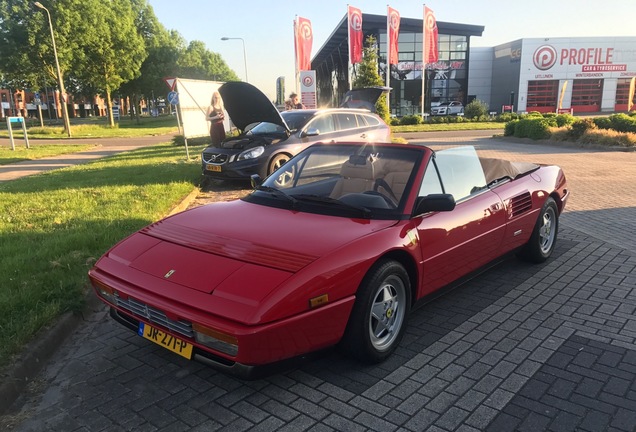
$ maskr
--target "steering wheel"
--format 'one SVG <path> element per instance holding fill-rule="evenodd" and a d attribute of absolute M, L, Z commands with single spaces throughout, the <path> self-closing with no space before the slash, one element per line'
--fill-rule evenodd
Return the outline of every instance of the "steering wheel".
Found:
<path fill-rule="evenodd" d="M 376 190 L 369 190 L 371 191 L 367 191 L 363 192 L 363 194 L 370 195 L 379 196 L 384 199 L 384 200 L 391 209 L 393 209 L 397 208 L 397 203 L 390 197 Z"/>
<path fill-rule="evenodd" d="M 392 189 L 389 185 L 385 180 L 381 178 L 377 178 L 374 183 L 373 191 L 378 192 L 380 195 L 385 196 L 385 195 L 378 191 L 379 187 L 383 188 L 387 191 L 389 195 L 388 195 L 396 207 L 399 201 L 399 200 Z"/>

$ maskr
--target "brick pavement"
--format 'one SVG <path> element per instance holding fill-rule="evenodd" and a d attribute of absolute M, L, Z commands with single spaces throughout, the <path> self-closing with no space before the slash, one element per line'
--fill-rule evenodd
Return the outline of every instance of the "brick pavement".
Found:
<path fill-rule="evenodd" d="M 553 258 L 541 265 L 529 265 L 512 258 L 412 314 L 405 338 L 394 356 L 381 365 L 361 365 L 329 350 L 287 371 L 256 381 L 244 382 L 176 356 L 136 336 L 110 320 L 100 307 L 61 349 L 38 382 L 14 407 L 11 415 L 0 418 L 0 427 L 24 431 L 178 430 L 351 431 L 363 430 L 448 431 L 536 431 L 540 430 L 635 431 L 636 420 L 636 248 L 633 224 L 636 214 L 636 153 L 590 152 L 539 145 L 511 144 L 501 140 L 479 139 L 472 142 L 484 153 L 528 161 L 556 163 L 564 167 L 572 192 L 567 212 L 562 218 L 558 244 Z M 458 143 L 427 142 L 435 148 Z"/>

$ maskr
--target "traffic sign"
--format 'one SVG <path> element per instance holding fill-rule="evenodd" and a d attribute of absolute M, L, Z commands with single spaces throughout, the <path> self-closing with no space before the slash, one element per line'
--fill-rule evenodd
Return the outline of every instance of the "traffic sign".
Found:
<path fill-rule="evenodd" d="M 178 94 L 176 91 L 172 91 L 168 93 L 167 98 L 167 99 L 170 104 L 177 105 L 179 102 Z"/>
<path fill-rule="evenodd" d="M 169 78 L 164 78 L 164 82 L 167 84 L 171 91 L 173 91 L 175 87 L 176 81 L 178 79 L 171 77 L 167 77 Z"/>

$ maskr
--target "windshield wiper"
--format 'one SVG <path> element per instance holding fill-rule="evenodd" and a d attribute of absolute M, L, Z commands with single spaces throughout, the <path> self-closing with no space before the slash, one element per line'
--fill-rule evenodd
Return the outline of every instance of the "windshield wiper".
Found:
<path fill-rule="evenodd" d="M 363 218 L 370 218 L 372 213 L 367 207 L 357 206 L 345 203 L 337 199 L 325 196 L 314 195 L 308 194 L 293 195 L 298 200 L 317 203 L 335 205 L 339 207 L 357 211 L 361 213 Z"/>
<path fill-rule="evenodd" d="M 293 209 L 297 208 L 298 200 L 279 189 L 268 186 L 260 185 L 255 188 L 255 190 L 266 192 L 271 194 L 276 197 L 285 199 L 291 203 L 291 208 Z"/>

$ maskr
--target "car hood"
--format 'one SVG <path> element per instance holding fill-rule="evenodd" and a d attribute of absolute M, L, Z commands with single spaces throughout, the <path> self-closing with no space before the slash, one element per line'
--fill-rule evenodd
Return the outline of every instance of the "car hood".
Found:
<path fill-rule="evenodd" d="M 347 92 L 340 107 L 345 108 L 360 108 L 367 109 L 372 112 L 375 112 L 375 104 L 382 94 L 390 91 L 390 87 L 384 87 L 378 86 L 376 87 L 372 87 L 353 89 Z"/>
<path fill-rule="evenodd" d="M 108 251 L 107 257 L 138 271 L 205 293 L 212 293 L 220 287 L 221 291 L 233 291 L 236 287 L 247 286 L 262 292 L 249 295 L 264 295 L 280 283 L 320 258 L 357 239 L 393 225 L 397 221 L 383 220 L 353 219 L 307 213 L 269 207 L 237 200 L 232 202 L 211 204 L 178 214 L 148 226 Z M 257 224 L 254 218 L 258 211 Z"/>
<path fill-rule="evenodd" d="M 289 131 L 289 128 L 277 109 L 269 99 L 256 87 L 248 83 L 235 81 L 237 82 L 227 82 L 220 86 L 218 90 L 223 100 L 224 107 L 234 124 L 243 132 L 249 124 L 261 122 L 267 122 L 279 125 Z"/>

